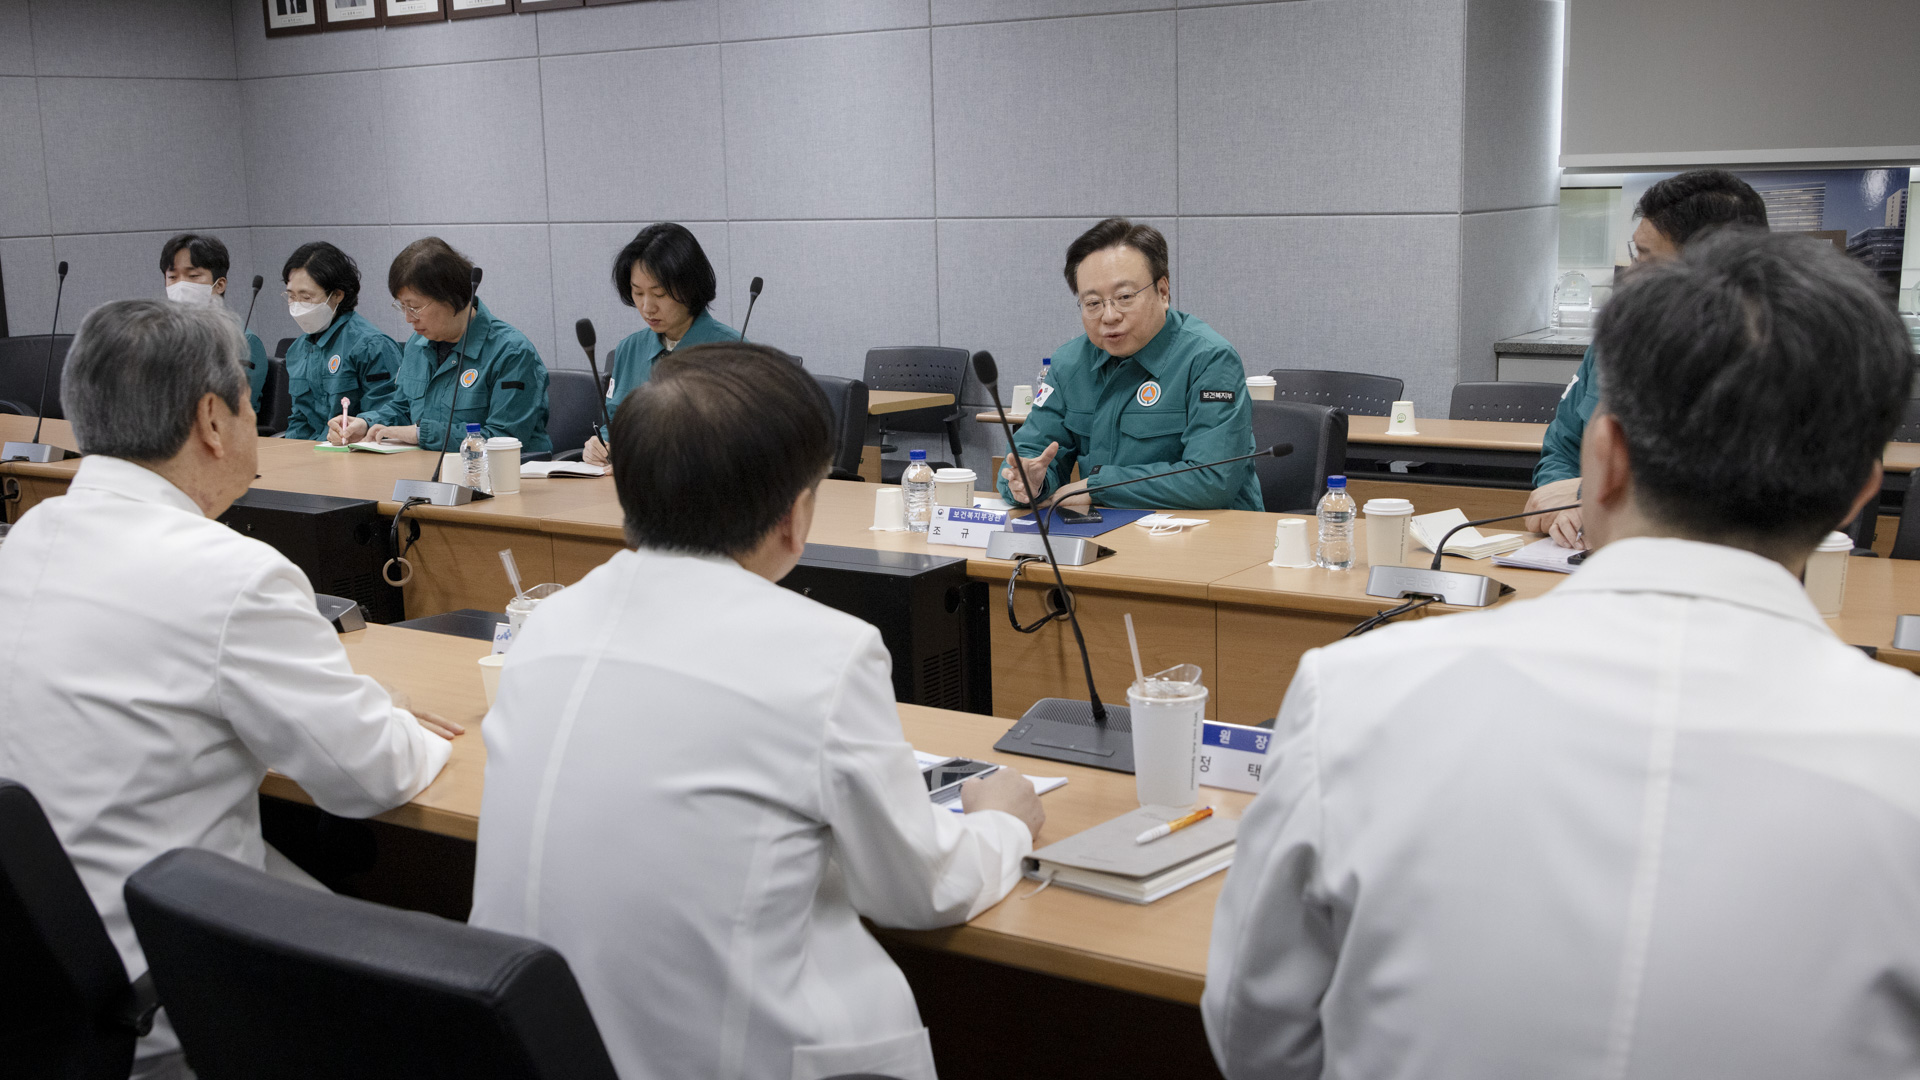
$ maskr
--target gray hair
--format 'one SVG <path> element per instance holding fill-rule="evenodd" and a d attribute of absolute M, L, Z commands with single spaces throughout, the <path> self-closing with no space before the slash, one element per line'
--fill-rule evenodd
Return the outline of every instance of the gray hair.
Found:
<path fill-rule="evenodd" d="M 88 313 L 70 346 L 61 377 L 61 403 L 83 453 L 108 455 L 138 462 L 160 462 L 171 458 L 187 443 L 201 399 L 213 393 L 236 413 L 250 393 L 244 362 L 249 350 L 237 317 L 225 308 L 143 299 L 113 301 Z"/>

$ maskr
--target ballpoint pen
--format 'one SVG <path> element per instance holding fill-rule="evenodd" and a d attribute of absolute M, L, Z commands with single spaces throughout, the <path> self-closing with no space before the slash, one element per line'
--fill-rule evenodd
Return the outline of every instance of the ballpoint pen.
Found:
<path fill-rule="evenodd" d="M 1156 826 L 1136 836 L 1135 841 L 1136 845 L 1145 844 L 1200 822 L 1213 815 L 1213 808 L 1208 806 L 1173 821 Z"/>

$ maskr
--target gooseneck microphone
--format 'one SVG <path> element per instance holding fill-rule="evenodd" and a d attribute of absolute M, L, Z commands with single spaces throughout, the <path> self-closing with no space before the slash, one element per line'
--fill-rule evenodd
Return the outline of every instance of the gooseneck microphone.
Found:
<path fill-rule="evenodd" d="M 586 354 L 593 377 L 602 426 L 606 429 L 610 440 L 610 421 L 606 404 L 606 393 L 601 384 L 597 366 L 595 350 L 597 339 L 595 328 L 589 318 L 582 318 L 576 321 L 576 338 Z"/>
<path fill-rule="evenodd" d="M 243 334 L 250 326 L 251 316 L 264 283 L 264 276 L 256 274 L 252 279 L 251 286 L 252 294 L 246 316 L 243 322 Z"/>
<path fill-rule="evenodd" d="M 1581 502 L 1568 505 L 1462 522 L 1448 531 L 1440 540 L 1429 569 L 1436 571 L 1441 570 L 1443 554 L 1448 543 L 1455 534 L 1467 528 L 1504 521 L 1556 513 L 1580 508 Z"/>
<path fill-rule="evenodd" d="M 749 325 L 754 306 L 763 289 L 763 278 L 755 276 L 750 283 L 750 303 L 740 331 L 742 342 L 746 341 L 746 330 Z"/>
<path fill-rule="evenodd" d="M 53 322 L 49 335 L 48 351 L 43 371 L 43 377 L 37 410 L 39 414 L 31 443 L 7 442 L 0 449 L 0 460 L 44 463 L 64 460 L 80 456 L 63 448 L 41 443 L 40 439 L 46 412 L 46 403 L 54 357 L 59 311 L 69 264 L 62 260 L 57 267 L 57 280 Z"/>

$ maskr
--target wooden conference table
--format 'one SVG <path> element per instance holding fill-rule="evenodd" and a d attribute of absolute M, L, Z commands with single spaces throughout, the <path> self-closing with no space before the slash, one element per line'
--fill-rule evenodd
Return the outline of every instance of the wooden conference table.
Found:
<path fill-rule="evenodd" d="M 1055 887 L 1025 900 L 1026 885 L 967 925 L 935 931 L 887 931 L 899 939 L 930 948 L 1191 1005 L 1201 997 L 1213 911 L 1224 878 L 1217 875 L 1154 904 L 1140 907 Z M 390 823 L 467 840 L 477 839 L 486 756 L 481 730 L 486 709 L 476 660 L 491 650 L 486 642 L 374 624 L 341 637 L 355 668 L 406 694 L 417 707 L 442 714 L 466 727 L 443 774 L 413 801 L 380 817 Z M 1006 730 L 1004 720 L 903 704 L 899 706 L 908 741 L 924 751 L 1003 762 L 1035 775 L 1069 777 L 1069 784 L 1042 798 L 1049 817 L 1035 845 L 1049 844 L 1137 807 L 1131 776 L 994 752 L 991 744 Z M 291 779 L 272 773 L 262 786 L 263 793 L 300 802 L 312 801 Z M 1207 788 L 1203 797 L 1222 812 L 1237 816 L 1252 796 Z"/>

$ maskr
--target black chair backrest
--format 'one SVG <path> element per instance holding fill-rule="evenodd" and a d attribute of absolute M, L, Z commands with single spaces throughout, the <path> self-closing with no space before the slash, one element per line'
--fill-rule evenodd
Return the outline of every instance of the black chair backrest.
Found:
<path fill-rule="evenodd" d="M 1263 505 L 1268 512 L 1314 512 L 1325 489 L 1326 477 L 1344 473 L 1349 416 L 1340 409 L 1304 402 L 1252 400 L 1253 439 L 1257 449 L 1280 443 L 1292 443 L 1294 452 L 1284 457 L 1255 459 L 1261 486 Z"/>
<path fill-rule="evenodd" d="M 1539 423 L 1550 423 L 1566 387 L 1562 384 L 1535 382 L 1502 381 L 1498 382 L 1467 382 L 1457 384 L 1452 391 L 1449 419 Z"/>
<path fill-rule="evenodd" d="M 588 437 L 596 433 L 599 423 L 599 409 L 605 390 L 590 372 L 576 369 L 551 369 L 548 375 L 549 412 L 548 433 L 555 459 L 559 461 L 561 455 L 583 447 Z"/>
<path fill-rule="evenodd" d="M 1905 494 L 1894 540 L 1888 556 L 1895 559 L 1920 559 L 1920 492 L 1910 485 Z M 1877 510 L 1873 503 L 1869 503 L 1866 513 L 1870 516 Z"/>
<path fill-rule="evenodd" d="M 867 414 L 869 389 L 864 381 L 820 374 L 812 374 L 831 405 L 835 447 L 830 476 L 835 479 L 860 479 L 859 475 Z"/>
<path fill-rule="evenodd" d="M 52 335 L 52 366 L 48 376 L 49 335 L 35 335 L 0 338 L 0 401 L 14 402 L 20 415 L 38 415 L 43 375 L 46 376 L 46 418 L 65 419 L 60 403 L 61 378 L 65 359 L 72 340 L 71 334 Z"/>
<path fill-rule="evenodd" d="M 290 337 L 279 340 L 273 353 L 273 357 L 284 360 L 291 344 L 296 339 Z"/>
<path fill-rule="evenodd" d="M 955 406 L 890 413 L 877 418 L 886 429 L 891 431 L 944 432 L 948 422 L 958 416 L 970 355 L 962 348 L 931 346 L 904 346 L 871 348 L 866 355 L 862 379 L 869 391 L 908 391 L 952 394 L 955 399 Z"/>
<path fill-rule="evenodd" d="M 538 942 L 293 885 L 202 849 L 175 849 L 129 877 L 125 890 L 129 911 L 181 1045 L 200 1080 L 278 1076 L 459 1077 L 477 1080 L 614 1080 L 615 1073 L 582 994 L 562 956 Z"/>
<path fill-rule="evenodd" d="M 1392 403 L 1401 399 L 1405 384 L 1398 378 L 1362 373 L 1328 370 L 1274 369 L 1267 374 L 1276 380 L 1275 400 L 1299 401 L 1341 409 L 1350 415 L 1386 416 L 1390 414 Z"/>
<path fill-rule="evenodd" d="M 1909 399 L 1904 408 L 1903 417 L 1893 436 L 1892 441 L 1903 442 L 1920 442 L 1920 399 Z"/>
<path fill-rule="evenodd" d="M 269 371 L 262 390 L 262 400 L 257 421 L 258 426 L 265 434 L 278 435 L 286 431 L 290 423 L 291 397 L 288 369 L 284 358 L 276 357 L 268 359 Z"/>
<path fill-rule="evenodd" d="M 93 903 L 34 796 L 18 782 L 0 778 L 0 1064 L 0 1074 L 26 1077 L 109 1078 L 125 1080 L 132 1064 L 136 1038 L 151 1016 L 151 992 L 145 984 L 136 991 Z"/>

